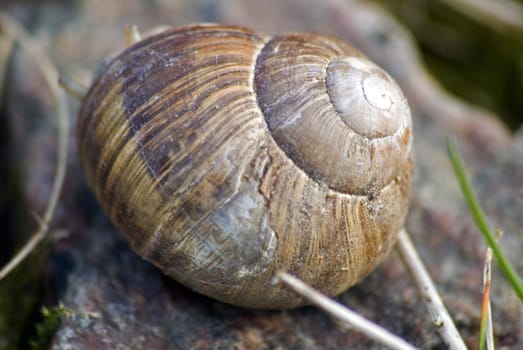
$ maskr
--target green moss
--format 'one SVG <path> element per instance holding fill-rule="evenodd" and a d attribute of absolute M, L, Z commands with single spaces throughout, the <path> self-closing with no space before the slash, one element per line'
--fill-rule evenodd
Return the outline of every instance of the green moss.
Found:
<path fill-rule="evenodd" d="M 29 342 L 30 346 L 32 350 L 42 350 L 47 349 L 52 337 L 57 329 L 59 325 L 61 319 L 66 318 L 72 318 L 76 315 L 75 311 L 66 307 L 62 304 L 58 304 L 60 305 L 50 308 L 42 307 L 41 313 L 43 318 L 41 322 L 36 325 L 36 334 L 34 339 Z"/>

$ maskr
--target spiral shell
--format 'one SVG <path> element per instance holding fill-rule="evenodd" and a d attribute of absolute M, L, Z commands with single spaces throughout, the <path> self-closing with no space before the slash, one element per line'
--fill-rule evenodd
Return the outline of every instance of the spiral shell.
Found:
<path fill-rule="evenodd" d="M 285 270 L 328 295 L 339 294 L 368 274 L 386 255 L 405 219 L 412 178 L 412 129 L 409 108 L 402 93 L 390 76 L 349 45 L 338 40 L 314 34 L 302 33 L 264 37 L 246 28 L 218 25 L 194 25 L 165 31 L 134 44 L 108 64 L 95 80 L 82 104 L 78 125 L 79 152 L 87 181 L 107 215 L 124 234 L 136 252 L 191 289 L 225 302 L 254 308 L 289 308 L 304 304 L 303 300 L 282 286 L 271 282 L 276 270 Z"/>

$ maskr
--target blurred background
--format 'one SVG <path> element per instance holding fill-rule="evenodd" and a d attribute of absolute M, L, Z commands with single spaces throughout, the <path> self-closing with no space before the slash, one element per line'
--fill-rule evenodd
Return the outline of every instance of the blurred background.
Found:
<path fill-rule="evenodd" d="M 409 29 L 416 41 L 426 66 L 448 91 L 475 104 L 494 111 L 499 115 L 510 129 L 517 130 L 523 122 L 523 2 L 515 0 L 492 1 L 482 0 L 395 0 L 393 1 L 377 1 L 382 5 L 399 21 Z"/>

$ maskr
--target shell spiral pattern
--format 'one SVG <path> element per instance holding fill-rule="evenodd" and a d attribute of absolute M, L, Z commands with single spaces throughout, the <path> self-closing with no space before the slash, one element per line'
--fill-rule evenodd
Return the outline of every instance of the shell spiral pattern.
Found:
<path fill-rule="evenodd" d="M 181 283 L 198 292 L 228 303 L 257 308 L 288 308 L 305 304 L 301 298 L 271 281 L 275 271 L 283 269 L 330 296 L 339 294 L 368 274 L 386 255 L 405 219 L 412 180 L 412 129 L 409 108 L 400 90 L 390 77 L 358 51 L 342 41 L 314 34 L 303 33 L 266 37 L 242 27 L 211 25 L 195 25 L 166 31 L 136 43 L 110 62 L 95 80 L 82 104 L 78 125 L 79 153 L 87 180 L 102 207 L 136 252 Z"/>

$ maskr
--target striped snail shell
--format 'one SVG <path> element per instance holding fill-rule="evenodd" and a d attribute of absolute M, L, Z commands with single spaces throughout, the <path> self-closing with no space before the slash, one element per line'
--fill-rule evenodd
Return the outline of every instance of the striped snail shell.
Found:
<path fill-rule="evenodd" d="M 87 181 L 105 212 L 137 253 L 157 266 L 167 275 L 198 292 L 228 303 L 255 308 L 290 308 L 305 304 L 304 300 L 282 286 L 271 282 L 276 271 L 285 270 L 328 295 L 339 294 L 368 274 L 387 254 L 405 220 L 412 179 L 412 130 L 410 112 L 405 98 L 393 79 L 356 49 L 337 39 L 309 33 L 264 36 L 243 27 L 215 25 L 194 25 L 166 30 L 136 43 L 115 58 L 98 74 L 83 101 L 78 122 L 79 153 Z"/>

